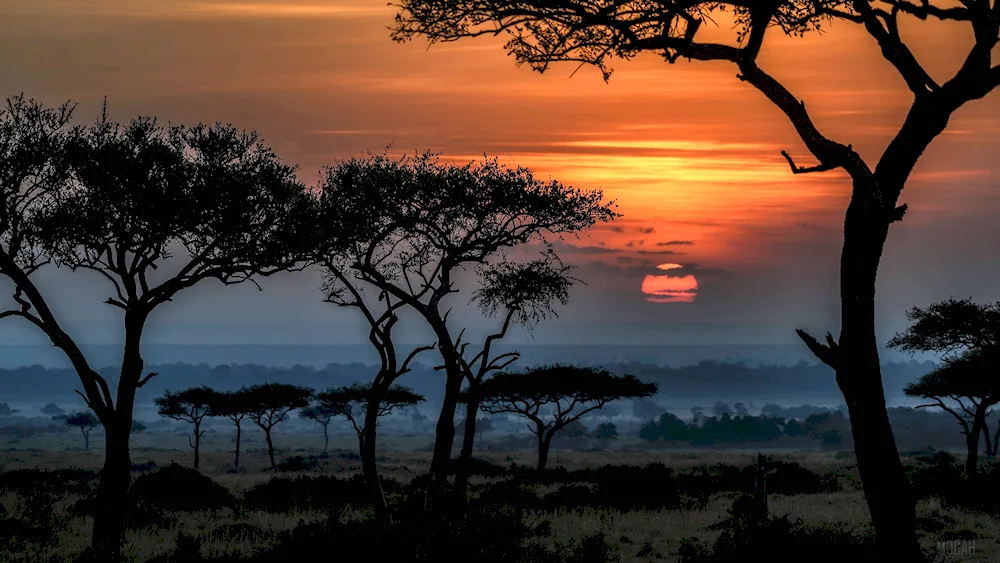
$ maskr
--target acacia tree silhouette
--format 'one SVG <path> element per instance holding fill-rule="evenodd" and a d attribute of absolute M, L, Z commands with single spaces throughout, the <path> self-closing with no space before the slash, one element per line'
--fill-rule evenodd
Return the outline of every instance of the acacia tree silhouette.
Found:
<path fill-rule="evenodd" d="M 554 365 L 535 368 L 521 372 L 502 372 L 484 382 L 477 391 L 482 410 L 491 414 L 511 413 L 520 415 L 532 422 L 529 427 L 538 440 L 538 456 L 537 469 L 544 470 L 547 463 L 549 447 L 554 436 L 561 431 L 568 428 L 586 414 L 598 410 L 610 402 L 625 398 L 648 397 L 656 393 L 657 387 L 656 383 L 643 383 L 633 376 L 616 376 L 606 371 L 583 367 Z M 468 399 L 467 393 L 461 398 Z"/>
<path fill-rule="evenodd" d="M 396 379 L 391 377 L 376 377 L 376 381 L 371 384 L 356 383 L 349 386 L 330 389 L 317 395 L 318 405 L 326 411 L 346 418 L 351 424 L 355 431 L 359 441 L 359 449 L 366 483 L 369 488 L 377 516 L 382 517 L 388 515 L 388 508 L 377 471 L 375 441 L 378 418 L 390 414 L 394 409 L 412 407 L 426 399 L 405 386 L 391 385 L 385 389 L 381 387 L 386 379 Z"/>
<path fill-rule="evenodd" d="M 979 450 L 980 436 L 985 437 L 987 455 L 993 455 L 995 448 L 989 434 L 987 419 L 993 411 L 989 408 L 1000 403 L 1000 383 L 994 378 L 1000 365 L 1000 351 L 994 348 L 971 350 L 945 359 L 942 366 L 923 376 L 916 382 L 907 385 L 904 389 L 905 395 L 930 399 L 934 403 L 918 405 L 914 408 L 938 407 L 956 418 L 966 438 L 967 451 L 966 472 L 970 477 L 976 474 Z M 950 407 L 946 399 L 953 403 Z"/>
<path fill-rule="evenodd" d="M 323 405 L 319 404 L 313 404 L 300 410 L 299 415 L 300 418 L 312 420 L 322 426 L 324 435 L 324 452 L 328 451 L 328 427 L 332 419 L 337 413 Z"/>
<path fill-rule="evenodd" d="M 65 415 L 58 415 L 52 418 L 55 420 L 63 420 L 67 426 L 75 427 L 79 429 L 85 441 L 85 450 L 89 450 L 89 437 L 92 430 L 100 425 L 100 421 L 92 412 L 81 411 Z"/>
<path fill-rule="evenodd" d="M 483 265 L 504 249 L 539 240 L 546 234 L 576 233 L 596 223 L 613 219 L 616 215 L 599 190 L 586 192 L 554 182 L 540 182 L 525 168 L 506 168 L 493 159 L 456 166 L 441 164 L 431 152 L 409 158 L 392 159 L 383 154 L 344 161 L 329 169 L 321 184 L 324 209 L 337 209 L 339 224 L 324 217 L 323 224 L 334 224 L 336 232 L 353 233 L 354 246 L 336 270 L 343 274 L 343 266 L 349 267 L 354 278 L 376 287 L 382 298 L 396 300 L 386 307 L 405 306 L 416 312 L 434 330 L 446 377 L 445 392 L 438 421 L 431 467 L 432 483 L 441 490 L 445 489 L 455 432 L 455 412 L 462 386 L 467 374 L 460 332 L 457 338 L 447 321 L 448 312 L 442 310 L 444 298 L 455 292 L 455 274 L 469 264 Z M 348 277 L 342 274 L 337 280 L 344 283 Z"/>
<path fill-rule="evenodd" d="M 794 174 L 844 169 L 853 181 L 852 199 L 846 211 L 841 267 L 841 330 L 839 340 L 828 333 L 825 345 L 803 331 L 796 332 L 820 360 L 834 369 L 850 415 L 860 473 L 876 533 L 878 551 L 882 557 L 913 559 L 921 557 L 916 535 L 915 499 L 901 463 L 886 410 L 874 325 L 875 279 L 890 224 L 902 219 L 907 207 L 897 202 L 914 165 L 931 142 L 946 129 L 950 116 L 966 103 L 983 98 L 1000 84 L 1000 66 L 992 65 L 991 52 L 1000 39 L 1000 0 L 961 0 L 961 6 L 941 7 L 928 0 L 722 0 L 587 0 L 506 2 L 491 0 L 400 0 L 392 37 L 401 42 L 421 35 L 436 43 L 504 33 L 511 37 L 504 47 L 521 63 L 543 73 L 553 62 L 566 61 L 596 66 L 607 80 L 612 72 L 607 63 L 613 57 L 628 59 L 641 52 L 656 52 L 672 63 L 680 59 L 729 62 L 737 66 L 739 79 L 757 89 L 785 114 L 818 164 L 798 166 L 787 152 L 781 152 Z M 913 93 L 913 101 L 902 125 L 873 168 L 849 145 L 821 134 L 801 101 L 757 63 L 768 29 L 801 36 L 833 20 L 861 25 Z M 968 23 L 975 40 L 959 70 L 945 83 L 939 83 L 922 67 L 898 33 L 899 16 Z M 701 41 L 703 24 L 724 11 L 734 15 L 736 45 Z"/>
<path fill-rule="evenodd" d="M 246 401 L 245 405 L 246 413 L 253 422 L 264 431 L 272 470 L 276 468 L 272 435 L 273 430 L 279 423 L 283 422 L 292 410 L 308 407 L 310 400 L 313 395 L 313 390 L 306 387 L 280 383 L 265 383 L 251 386 L 240 390 L 239 395 Z"/>
<path fill-rule="evenodd" d="M 201 425 L 204 418 L 210 415 L 209 408 L 213 401 L 216 392 L 207 386 L 200 386 L 176 392 L 166 391 L 163 396 L 154 399 L 154 403 L 158 409 L 158 414 L 165 417 L 193 424 L 193 444 L 189 436 L 189 445 L 194 451 L 193 467 L 198 470 L 200 458 L 200 440 L 205 431 L 201 430 Z"/>
<path fill-rule="evenodd" d="M 124 127 L 109 120 L 106 111 L 93 126 L 67 129 L 74 108 L 67 103 L 52 110 L 22 96 L 9 99 L 0 121 L 0 272 L 14 283 L 17 307 L 0 313 L 0 317 L 20 317 L 38 328 L 69 358 L 83 385 L 82 397 L 106 430 L 105 462 L 97 491 L 92 550 L 103 562 L 121 559 L 130 474 L 129 439 L 135 393 L 156 374 L 144 375 L 140 340 L 150 313 L 183 290 L 212 279 L 228 285 L 302 267 L 314 241 L 303 223 L 314 223 L 315 202 L 295 176 L 257 136 L 225 125 L 163 128 L 153 118 L 137 118 Z M 109 281 L 114 291 L 106 302 L 124 313 L 124 348 L 116 401 L 106 379 L 93 369 L 73 338 L 65 331 L 33 279 L 38 269 L 53 262 L 58 266 L 95 271 Z M 171 274 L 165 263 L 178 248 L 189 257 Z"/>
<path fill-rule="evenodd" d="M 970 299 L 957 300 L 950 298 L 923 308 L 914 307 L 907 311 L 907 319 L 912 323 L 906 330 L 897 334 L 889 341 L 888 346 L 906 352 L 935 352 L 943 355 L 944 365 L 904 389 L 907 395 L 930 399 L 936 402 L 928 406 L 940 407 L 957 418 L 966 438 L 968 452 L 965 471 L 974 476 L 977 466 L 980 434 L 985 433 L 987 455 L 994 456 L 997 442 L 1000 437 L 1000 428 L 991 442 L 986 418 L 990 415 L 989 407 L 1000 402 L 1000 389 L 995 385 L 992 377 L 1000 349 L 1000 303 L 977 304 Z M 957 405 L 961 413 L 947 406 L 943 401 L 947 398 Z M 966 405 L 963 398 L 971 404 Z"/>
<path fill-rule="evenodd" d="M 466 343 L 459 344 L 459 361 L 467 382 L 464 404 L 466 409 L 464 423 L 463 442 L 456 474 L 455 492 L 458 502 L 466 501 L 475 437 L 479 433 L 477 427 L 481 422 L 477 417 L 479 407 L 478 390 L 487 377 L 506 368 L 519 359 L 519 353 L 513 352 L 491 356 L 491 348 L 494 342 L 505 337 L 512 320 L 530 330 L 539 322 L 555 314 L 554 303 L 568 304 L 568 289 L 579 280 L 568 275 L 573 267 L 563 265 L 552 248 L 548 246 L 540 259 L 524 263 L 507 262 L 503 257 L 499 262 L 480 268 L 481 286 L 473 295 L 473 301 L 477 301 L 484 314 L 493 318 L 499 311 L 506 310 L 502 330 L 486 337 L 481 349 L 470 360 L 466 359 Z"/>
<path fill-rule="evenodd" d="M 238 391 L 215 392 L 209 398 L 208 415 L 214 417 L 223 417 L 233 421 L 236 427 L 235 455 L 233 471 L 240 471 L 240 454 L 242 421 L 248 416 L 254 407 L 253 398 L 245 388 Z"/>

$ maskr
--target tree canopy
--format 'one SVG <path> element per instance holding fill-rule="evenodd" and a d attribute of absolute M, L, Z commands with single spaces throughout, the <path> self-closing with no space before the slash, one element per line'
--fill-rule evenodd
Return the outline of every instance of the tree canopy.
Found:
<path fill-rule="evenodd" d="M 924 308 L 914 307 L 907 312 L 907 319 L 911 324 L 906 330 L 895 335 L 888 343 L 889 347 L 898 349 L 905 352 L 935 352 L 943 354 L 952 354 L 966 350 L 979 349 L 989 347 L 1000 347 L 1000 303 L 978 304 L 969 299 L 950 299 L 935 303 Z"/>

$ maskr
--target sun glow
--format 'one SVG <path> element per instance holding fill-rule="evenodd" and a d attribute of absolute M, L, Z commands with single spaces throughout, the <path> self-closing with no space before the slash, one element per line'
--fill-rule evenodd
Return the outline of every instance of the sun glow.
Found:
<path fill-rule="evenodd" d="M 698 286 L 696 278 L 692 275 L 679 276 L 675 275 L 658 275 L 650 274 L 645 277 L 642 283 L 641 289 L 648 302 L 659 303 L 693 302 L 697 294 Z M 678 264 L 669 263 L 657 266 L 658 269 L 666 271 L 684 268 Z"/>

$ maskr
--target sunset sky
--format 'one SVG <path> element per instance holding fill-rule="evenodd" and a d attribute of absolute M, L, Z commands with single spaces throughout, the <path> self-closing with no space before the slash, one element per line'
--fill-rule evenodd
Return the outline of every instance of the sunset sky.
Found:
<path fill-rule="evenodd" d="M 820 332 L 839 330 L 837 283 L 843 216 L 851 188 L 843 171 L 793 176 L 780 152 L 787 149 L 801 165 L 813 163 L 786 119 L 726 63 L 667 63 L 652 54 L 618 62 L 608 84 L 596 69 L 557 64 L 544 75 L 517 66 L 502 49 L 503 37 L 430 46 L 423 40 L 397 45 L 388 36 L 396 10 L 376 0 L 249 2 L 158 0 L 0 0 L 0 94 L 26 94 L 52 104 L 72 98 L 83 121 L 95 118 L 106 95 L 112 117 L 124 121 L 142 113 L 176 123 L 219 121 L 258 131 L 285 161 L 300 164 L 302 178 L 311 183 L 320 167 L 367 150 L 397 153 L 434 150 L 459 163 L 488 154 L 574 186 L 603 189 L 625 217 L 557 248 L 588 285 L 577 289 L 557 320 L 538 327 L 537 342 L 684 343 L 795 343 L 794 327 Z M 891 231 L 878 286 L 879 333 L 885 341 L 905 325 L 904 309 L 953 296 L 1000 300 L 1000 254 L 995 225 L 1000 207 L 1000 93 L 962 109 L 922 159 L 902 197 L 910 212 Z M 871 39 L 853 24 L 838 23 L 823 34 L 789 39 L 772 29 L 759 62 L 804 101 L 821 132 L 852 145 L 873 165 L 905 114 L 911 96 Z M 261 294 L 251 287 L 201 286 L 157 314 L 151 341 L 286 342 L 363 342 L 356 313 L 321 304 L 316 274 L 268 279 Z M 83 273 L 43 272 L 57 306 L 84 339 L 117 340 L 117 310 L 103 304 L 102 281 Z M 907 19 L 900 27 L 915 53 L 939 81 L 949 77 L 971 44 L 971 28 Z M 5 319 L 0 336 L 12 342 L 38 340 L 26 327 Z M 470 310 L 455 317 L 479 330 L 491 327 Z M 712 35 L 732 42 L 732 30 L 723 23 Z M 468 293 L 455 297 L 456 310 L 465 307 Z"/>

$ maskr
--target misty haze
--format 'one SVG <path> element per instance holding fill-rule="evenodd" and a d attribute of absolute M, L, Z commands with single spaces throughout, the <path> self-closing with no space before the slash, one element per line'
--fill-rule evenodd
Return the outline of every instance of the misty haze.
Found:
<path fill-rule="evenodd" d="M 0 0 L 0 88 L 0 435 L 0 562 L 77 563 L 292 562 L 342 558 L 403 563 L 452 560 L 489 563 L 1000 561 L 1000 287 L 998 118 L 1000 0 L 551 1 L 369 0 Z"/>

